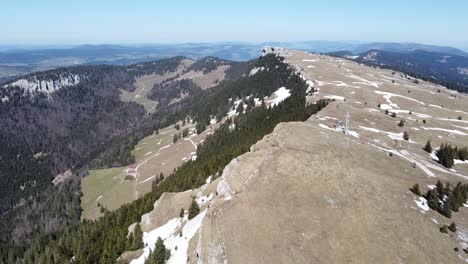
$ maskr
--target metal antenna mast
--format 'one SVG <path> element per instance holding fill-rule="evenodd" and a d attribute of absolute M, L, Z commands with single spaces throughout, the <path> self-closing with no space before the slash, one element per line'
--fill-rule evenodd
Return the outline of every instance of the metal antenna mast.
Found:
<path fill-rule="evenodd" d="M 346 113 L 345 126 L 345 134 L 348 134 L 349 128 L 349 119 L 350 113 L 349 115 L 349 111 L 348 109 Z"/>

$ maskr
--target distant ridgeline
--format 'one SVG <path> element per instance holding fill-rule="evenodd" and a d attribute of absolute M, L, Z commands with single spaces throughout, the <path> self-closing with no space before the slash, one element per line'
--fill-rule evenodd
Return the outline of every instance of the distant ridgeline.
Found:
<path fill-rule="evenodd" d="M 306 104 L 307 83 L 283 62 L 283 58 L 271 54 L 243 65 L 243 72 L 237 68 L 237 78 L 222 82 L 217 86 L 207 90 L 199 91 L 192 96 L 161 109 L 155 114 L 141 120 L 132 132 L 120 137 L 114 137 L 113 142 L 87 161 L 105 160 L 111 163 L 118 146 L 134 146 L 139 138 L 149 135 L 158 127 L 176 122 L 190 116 L 196 121 L 200 129 L 214 119 L 218 122 L 224 120 L 223 124 L 197 149 L 197 160 L 185 162 L 177 171 L 154 186 L 152 191 L 141 198 L 112 212 L 106 212 L 104 216 L 96 221 L 89 221 L 71 226 L 64 232 L 57 232 L 54 236 L 40 237 L 22 245 L 15 244 L 6 238 L 1 241 L 5 247 L 0 247 L 0 263 L 23 259 L 24 263 L 50 262 L 61 263 L 68 262 L 73 258 L 75 263 L 115 263 L 120 254 L 133 248 L 134 241 L 142 237 L 128 239 L 128 225 L 140 220 L 141 215 L 152 210 L 154 202 L 165 192 L 183 191 L 201 186 L 210 175 L 216 178 L 226 165 L 235 157 L 249 151 L 250 146 L 272 131 L 278 123 L 290 121 L 303 121 L 326 105 L 328 101 L 320 101 L 315 104 Z M 263 100 L 281 87 L 290 92 L 289 96 L 275 106 L 267 108 Z M 247 74 L 255 67 L 265 69 L 252 75 Z M 239 109 L 236 115 L 228 115 L 236 105 Z M 256 103 L 255 99 L 263 102 Z M 131 148 L 123 150 L 129 152 Z"/>
<path fill-rule="evenodd" d="M 445 86 L 450 89 L 466 93 L 468 92 L 468 57 L 464 56 L 419 50 L 403 53 L 378 50 L 369 50 L 369 51 L 356 55 L 348 51 L 343 51 L 328 53 L 329 55 L 349 59 L 370 66 L 374 66 L 403 72 L 408 75 L 428 81 Z"/>

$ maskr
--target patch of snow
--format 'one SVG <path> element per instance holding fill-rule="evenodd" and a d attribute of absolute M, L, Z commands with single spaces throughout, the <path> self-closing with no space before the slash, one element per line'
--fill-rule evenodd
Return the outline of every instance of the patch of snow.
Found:
<path fill-rule="evenodd" d="M 425 103 L 410 97 L 405 96 L 397 94 L 387 92 L 379 91 L 373 91 L 376 93 L 380 95 L 383 95 L 384 99 L 386 99 L 387 103 L 391 106 L 396 107 L 394 108 L 399 108 L 398 105 L 392 103 L 392 102 L 390 99 L 393 97 L 397 97 L 406 99 L 411 101 L 416 102 L 422 105 L 425 105 Z"/>
<path fill-rule="evenodd" d="M 468 164 L 468 160 L 463 161 L 458 159 L 454 159 L 454 164 Z"/>
<path fill-rule="evenodd" d="M 424 213 L 429 210 L 429 207 L 427 201 L 424 197 L 417 197 L 419 198 L 414 200 L 418 207 L 423 211 L 420 212 Z"/>
<path fill-rule="evenodd" d="M 211 125 L 212 123 L 212 125 L 217 123 L 217 120 L 215 116 L 211 118 L 210 123 Z"/>
<path fill-rule="evenodd" d="M 211 183 L 212 179 L 212 178 L 211 174 L 206 180 L 206 184 L 207 184 Z"/>
<path fill-rule="evenodd" d="M 143 241 L 145 246 L 143 254 L 138 258 L 131 261 L 130 264 L 143 264 L 148 257 L 150 253 L 150 251 L 154 251 L 156 242 L 160 236 L 161 240 L 165 240 L 182 225 L 182 218 L 173 218 L 163 225 L 159 227 L 148 232 L 143 232 Z M 172 251 L 171 254 L 172 256 Z"/>
<path fill-rule="evenodd" d="M 276 106 L 280 103 L 282 102 L 290 96 L 291 94 L 290 90 L 285 88 L 286 87 L 281 87 L 273 93 L 270 97 L 273 97 L 273 99 L 267 101 L 265 101 L 271 105 L 269 106 Z"/>
<path fill-rule="evenodd" d="M 343 101 L 346 99 L 342 96 L 334 95 L 328 95 L 324 96 L 324 98 L 338 100 Z"/>
<path fill-rule="evenodd" d="M 143 241 L 145 245 L 143 254 L 138 258 L 131 261 L 130 264 L 143 264 L 148 257 L 151 251 L 154 251 L 155 244 L 159 237 L 163 240 L 166 247 L 171 250 L 171 255 L 167 262 L 168 264 L 181 263 L 186 263 L 187 259 L 187 254 L 189 243 L 192 238 L 200 228 L 207 211 L 206 209 L 189 221 L 187 213 L 183 218 L 174 218 L 170 220 L 165 224 L 149 232 L 143 232 Z M 182 229 L 182 236 L 177 231 L 185 221 L 185 224 Z"/>
<path fill-rule="evenodd" d="M 335 129 L 331 128 L 324 124 L 319 124 L 320 127 L 326 129 L 330 130 L 335 131 Z"/>
<path fill-rule="evenodd" d="M 437 118 L 438 120 L 447 121 L 462 123 L 467 123 L 468 125 L 468 120 L 461 120 L 455 119 L 441 118 Z"/>
<path fill-rule="evenodd" d="M 259 72 L 264 71 L 265 69 L 265 67 L 263 66 L 259 67 L 256 67 L 252 69 L 249 73 L 249 76 L 252 76 Z"/>
<path fill-rule="evenodd" d="M 168 148 L 172 145 L 167 145 L 165 146 L 160 148 L 160 151 L 164 149 Z"/>
<path fill-rule="evenodd" d="M 455 110 L 443 107 L 438 105 L 430 104 L 429 105 L 429 106 L 437 108 L 442 109 L 449 111 L 455 112 L 458 113 L 468 114 L 468 112 L 467 112 L 460 110 Z"/>
<path fill-rule="evenodd" d="M 451 125 L 454 127 L 459 128 L 466 130 L 468 130 L 468 127 L 459 126 L 455 125 Z"/>
<path fill-rule="evenodd" d="M 206 196 L 201 196 L 197 198 L 196 199 L 197 204 L 201 207 L 207 204 L 207 203 L 212 201 L 214 196 L 214 195 L 212 192 L 210 195 Z"/>
<path fill-rule="evenodd" d="M 178 234 L 172 234 L 169 238 L 164 241 L 165 246 L 171 250 L 171 257 L 168 259 L 167 264 L 172 264 L 187 263 L 189 243 L 193 236 L 197 233 L 201 226 L 204 218 L 207 212 L 207 208 L 201 212 L 195 217 L 187 222 L 182 229 L 182 237 Z M 177 247 L 177 250 L 174 249 Z"/>
<path fill-rule="evenodd" d="M 442 109 L 442 107 L 438 105 L 430 104 L 429 105 L 429 106 L 437 108 Z"/>
<path fill-rule="evenodd" d="M 380 104 L 380 109 L 385 110 L 389 110 L 393 109 L 392 106 L 391 106 L 387 104 Z"/>
<path fill-rule="evenodd" d="M 347 77 L 360 81 L 359 83 L 366 85 L 371 86 L 378 88 L 379 88 L 379 84 L 375 82 L 370 81 L 361 77 L 360 77 L 352 74 L 350 75 L 346 75 Z"/>
<path fill-rule="evenodd" d="M 265 56 L 269 54 L 273 54 L 276 56 L 287 57 L 289 54 L 288 50 L 284 48 L 280 47 L 276 47 L 266 46 L 261 49 L 260 56 Z"/>
<path fill-rule="evenodd" d="M 464 248 L 468 248 L 468 231 L 460 228 L 458 228 L 457 235 L 458 239 L 462 242 L 460 243 Z"/>
<path fill-rule="evenodd" d="M 348 131 L 348 135 L 349 133 L 350 135 L 355 137 L 358 138 L 359 138 L 359 134 L 355 131 Z"/>
<path fill-rule="evenodd" d="M 468 136 L 468 134 L 458 130 L 453 130 L 441 128 L 431 127 L 421 127 L 422 129 L 427 130 L 437 131 L 441 131 L 453 134 L 465 136 Z"/>
<path fill-rule="evenodd" d="M 333 120 L 339 120 L 337 118 L 326 116 L 322 117 L 319 117 L 318 120 L 322 120 L 322 121 L 330 119 Z"/>
<path fill-rule="evenodd" d="M 138 183 L 141 184 L 142 184 L 146 182 L 151 180 L 152 179 L 156 177 L 156 175 L 154 175 L 150 177 L 141 182 Z"/>

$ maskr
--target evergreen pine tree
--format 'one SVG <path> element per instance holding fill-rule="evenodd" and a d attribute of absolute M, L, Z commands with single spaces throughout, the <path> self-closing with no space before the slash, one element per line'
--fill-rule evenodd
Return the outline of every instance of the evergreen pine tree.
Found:
<path fill-rule="evenodd" d="M 449 230 L 453 232 L 456 232 L 457 230 L 456 225 L 453 221 L 448 227 Z"/>
<path fill-rule="evenodd" d="M 449 218 L 451 218 L 452 213 L 452 209 L 450 203 L 446 202 L 445 202 L 439 212 L 440 213 L 446 217 Z"/>
<path fill-rule="evenodd" d="M 411 188 L 409 189 L 416 195 L 421 196 L 421 195 L 420 191 L 419 186 L 418 184 L 413 184 L 415 185 Z"/>
<path fill-rule="evenodd" d="M 179 214 L 179 217 L 182 218 L 183 218 L 185 213 L 184 214 L 184 209 L 182 208 Z"/>
<path fill-rule="evenodd" d="M 399 127 L 403 127 L 404 125 L 404 120 L 400 120 L 400 122 L 398 124 Z"/>
<path fill-rule="evenodd" d="M 165 263 L 167 259 L 168 251 L 167 251 L 163 241 L 159 236 L 158 239 L 155 245 L 154 251 L 150 252 L 150 254 L 145 262 L 145 264 L 163 264 Z"/>
<path fill-rule="evenodd" d="M 432 148 L 430 140 L 428 140 L 424 148 L 425 151 L 429 153 L 432 153 Z"/>
<path fill-rule="evenodd" d="M 407 141 L 409 140 L 409 135 L 407 131 L 406 130 L 403 134 L 403 139 Z"/>
<path fill-rule="evenodd" d="M 139 223 L 138 222 L 135 226 L 135 227 L 132 234 L 133 236 L 133 240 L 132 242 L 131 249 L 135 250 L 144 247 L 143 242 L 143 233 L 141 227 Z"/>
<path fill-rule="evenodd" d="M 445 225 L 440 228 L 440 232 L 446 234 L 448 233 L 448 229 L 447 225 Z"/>
<path fill-rule="evenodd" d="M 197 215 L 199 214 L 200 210 L 200 209 L 196 201 L 195 200 L 194 198 L 192 201 L 192 203 L 189 209 L 188 219 L 192 219 L 193 218 Z"/>

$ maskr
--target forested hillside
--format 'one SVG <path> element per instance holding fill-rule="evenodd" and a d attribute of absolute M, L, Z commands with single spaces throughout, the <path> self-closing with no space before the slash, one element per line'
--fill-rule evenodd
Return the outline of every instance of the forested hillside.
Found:
<path fill-rule="evenodd" d="M 303 120 L 324 106 L 326 102 L 307 106 L 305 99 L 307 84 L 281 61 L 279 57 L 269 55 L 260 59 L 255 66 L 262 66 L 270 70 L 222 84 L 218 87 L 204 91 L 188 103 L 180 102 L 172 105 L 170 110 L 166 110 L 168 116 L 163 118 L 162 113 L 156 114 L 150 118 L 145 120 L 145 124 L 140 126 L 141 130 L 133 132 L 133 137 L 143 136 L 153 132 L 159 125 L 191 116 L 200 123 L 205 122 L 209 116 L 213 116 L 225 113 L 232 107 L 232 103 L 226 103 L 225 99 L 246 96 L 257 96 L 261 98 L 272 93 L 280 87 L 285 87 L 291 91 L 291 96 L 277 106 L 268 109 L 264 103 L 256 107 L 246 107 L 244 111 L 237 116 L 227 120 L 213 135 L 207 138 L 205 142 L 197 151 L 197 160 L 186 163 L 173 174 L 154 187 L 153 191 L 142 198 L 113 212 L 109 212 L 97 222 L 86 222 L 75 227 L 71 227 L 64 233 L 48 243 L 32 242 L 35 246 L 26 251 L 24 258 L 25 263 L 42 262 L 67 262 L 73 258 L 76 263 L 114 263 L 119 255 L 125 250 L 131 248 L 132 242 L 127 239 L 127 227 L 132 223 L 138 220 L 142 214 L 152 209 L 153 204 L 164 191 L 181 191 L 200 186 L 209 175 L 217 175 L 231 159 L 247 151 L 251 145 L 273 130 L 276 124 L 286 121 Z M 2 261 L 17 260 L 21 257 L 21 249 L 15 254 L 3 252 L 5 257 Z M 113 143 L 126 142 L 132 142 L 132 136 L 123 138 Z M 229 126 L 235 123 L 235 129 Z"/>
<path fill-rule="evenodd" d="M 7 256 L 7 251 L 14 255 L 22 255 L 23 250 L 31 245 L 32 238 L 37 238 L 36 243 L 48 240 L 80 221 L 80 191 L 79 180 L 73 178 L 85 175 L 88 167 L 108 167 L 132 164 L 134 159 L 130 152 L 139 139 L 163 125 L 172 122 L 171 114 L 189 106 L 195 99 L 189 98 L 167 107 L 160 106 L 155 114 L 148 116 L 141 106 L 132 102 L 122 102 L 119 97 L 120 89 L 131 91 L 135 89 L 135 78 L 146 75 L 160 75 L 175 71 L 185 57 L 175 57 L 159 61 L 135 64 L 127 67 L 99 65 L 63 68 L 32 74 L 5 82 L 0 89 L 0 128 L 2 135 L 0 139 L 0 208 L 1 256 Z M 52 185 L 52 180 L 58 173 L 63 173 L 70 168 L 74 177 L 57 186 Z M 236 78 L 247 70 L 248 63 L 238 62 L 229 75 Z M 158 99 L 162 101 L 169 101 L 163 97 L 171 95 L 160 95 Z"/>
<path fill-rule="evenodd" d="M 29 91 L 17 86 L 8 86 L 0 89 L 1 96 L 10 98 L 0 104 L 0 127 L 2 136 L 0 142 L 2 146 L 0 164 L 0 211 L 5 211 L 17 205 L 20 199 L 26 199 L 37 194 L 51 185 L 51 181 L 54 176 L 72 167 L 77 162 L 109 138 L 122 133 L 132 128 L 145 111 L 139 106 L 132 103 L 122 103 L 119 98 L 119 88 L 133 89 L 132 80 L 123 68 L 109 66 L 90 66 L 67 69 L 60 69 L 34 75 L 34 79 L 38 80 L 45 79 L 53 80 L 65 73 L 72 73 L 82 77 L 78 84 L 57 90 L 53 93 L 48 93 Z"/>

